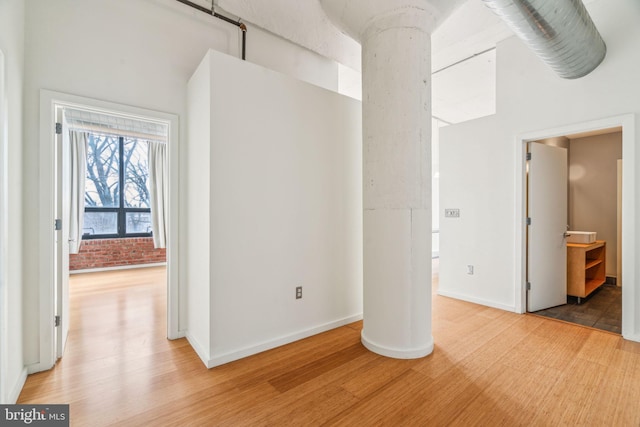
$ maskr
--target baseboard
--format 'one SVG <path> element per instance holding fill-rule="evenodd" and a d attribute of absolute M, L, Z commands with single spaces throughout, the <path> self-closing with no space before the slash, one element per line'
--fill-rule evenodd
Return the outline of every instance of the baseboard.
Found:
<path fill-rule="evenodd" d="M 434 348 L 434 341 L 433 336 L 429 336 L 429 341 L 419 348 L 403 349 L 393 348 L 381 345 L 371 340 L 365 335 L 365 331 L 362 329 L 361 336 L 361 342 L 366 348 L 375 353 L 383 356 L 398 359 L 415 359 L 425 357 L 432 353 Z"/>
<path fill-rule="evenodd" d="M 622 334 L 623 338 L 626 340 L 637 342 L 640 342 L 640 335 L 636 334 Z"/>
<path fill-rule="evenodd" d="M 22 370 L 16 382 L 11 389 L 7 397 L 8 401 L 8 404 L 15 404 L 17 401 L 23 388 L 27 378 L 28 372 L 26 367 L 22 369 Z"/>
<path fill-rule="evenodd" d="M 28 376 L 35 373 L 47 371 L 53 368 L 55 365 L 48 366 L 41 363 L 33 363 L 35 364 L 27 365 L 26 367 Z"/>
<path fill-rule="evenodd" d="M 169 340 L 175 340 L 187 337 L 186 332 L 187 331 L 181 330 L 179 331 L 178 331 L 176 335 L 168 337 Z"/>
<path fill-rule="evenodd" d="M 187 340 L 198 356 L 206 367 L 208 368 L 211 366 L 208 366 L 209 356 L 208 351 L 205 351 L 204 347 L 187 331 L 185 334 Z"/>
<path fill-rule="evenodd" d="M 263 342 L 262 343 L 216 356 L 210 359 L 205 363 L 208 368 L 212 368 L 221 365 L 250 356 L 259 353 L 284 345 L 336 328 L 358 321 L 362 319 L 362 313 L 351 316 L 311 328 L 292 334 L 286 336 Z"/>
<path fill-rule="evenodd" d="M 497 303 L 493 301 L 487 300 L 466 295 L 439 289 L 437 294 L 439 295 L 456 299 L 477 304 L 494 308 L 506 311 L 517 313 L 515 306 L 513 306 Z"/>
<path fill-rule="evenodd" d="M 77 274 L 89 273 L 100 272 L 112 271 L 132 269 L 143 268 L 158 267 L 163 266 L 167 266 L 167 262 L 160 262 L 162 263 L 140 264 L 135 264 L 119 266 L 88 269 L 76 270 L 70 270 L 69 273 L 70 275 Z"/>

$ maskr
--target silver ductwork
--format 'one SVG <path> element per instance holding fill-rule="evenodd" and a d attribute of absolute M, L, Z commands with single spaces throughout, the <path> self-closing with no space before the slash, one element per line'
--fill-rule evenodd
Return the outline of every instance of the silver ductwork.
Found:
<path fill-rule="evenodd" d="M 561 77 L 569 79 L 574 79 L 587 75 L 597 67 L 604 59 L 606 52 L 606 46 L 581 0 L 482 0 L 486 5 L 505 21 L 515 34 Z"/>

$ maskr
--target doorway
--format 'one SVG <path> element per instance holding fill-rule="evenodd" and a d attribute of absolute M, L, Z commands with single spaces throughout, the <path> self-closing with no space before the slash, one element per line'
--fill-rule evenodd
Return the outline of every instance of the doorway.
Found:
<path fill-rule="evenodd" d="M 7 272 L 8 256 L 7 249 L 9 245 L 8 238 L 8 228 L 7 213 L 9 208 L 8 201 L 8 160 L 7 111 L 7 103 L 5 99 L 5 60 L 3 52 L 0 49 L 0 402 L 6 402 L 8 393 L 6 381 L 8 370 L 7 366 L 8 348 L 7 327 L 8 322 L 7 315 L 7 295 L 8 279 Z"/>
<path fill-rule="evenodd" d="M 533 222 L 528 229 L 528 277 L 529 287 L 527 308 L 529 312 L 544 316 L 621 334 L 621 293 L 620 266 L 621 216 L 619 168 L 622 156 L 622 129 L 617 127 L 545 139 L 529 142 L 529 153 L 537 151 L 528 161 L 528 216 Z M 541 240 L 540 230 L 533 227 L 544 221 L 557 221 L 556 235 L 563 238 L 551 239 L 560 253 L 554 254 L 551 249 L 546 249 L 542 254 L 552 258 L 544 260 L 536 259 L 535 245 Z M 555 182 L 540 195 L 535 192 L 541 177 L 534 174 L 544 170 L 544 179 L 561 175 L 560 182 Z M 538 304 L 541 297 L 547 296 L 540 289 L 548 283 L 558 294 L 557 298 L 547 298 L 546 304 Z M 557 270 L 561 276 L 547 283 L 540 281 L 536 275 L 541 271 L 545 273 Z M 541 155 L 540 150 L 552 152 L 561 157 L 559 164 L 553 165 Z M 531 217 L 532 212 L 545 214 L 548 218 Z"/>
<path fill-rule="evenodd" d="M 634 178 L 635 174 L 633 161 L 635 150 L 635 115 L 625 115 L 533 132 L 518 136 L 516 140 L 518 144 L 516 167 L 516 225 L 517 229 L 516 238 L 516 284 L 515 291 L 517 311 L 524 314 L 527 310 L 527 279 L 528 275 L 527 266 L 527 233 L 528 229 L 527 220 L 527 162 L 526 158 L 527 148 L 529 142 L 538 140 L 620 127 L 622 131 L 622 146 L 623 158 L 631 159 L 625 166 L 622 175 L 622 210 L 621 221 L 623 233 L 621 246 L 622 256 L 622 270 L 619 276 L 627 286 L 622 285 L 622 334 L 624 338 L 640 342 L 640 336 L 636 331 L 635 314 L 637 310 L 634 297 L 638 291 L 638 286 L 634 280 L 634 273 L 635 239 L 626 237 L 632 237 L 635 224 L 635 185 Z"/>
<path fill-rule="evenodd" d="M 179 324 L 177 238 L 177 210 L 178 163 L 177 158 L 178 116 L 97 100 L 44 90 L 41 90 L 41 167 L 40 182 L 42 206 L 50 206 L 49 210 L 44 210 L 41 215 L 42 242 L 41 251 L 42 255 L 40 305 L 40 363 L 32 368 L 31 372 L 51 369 L 60 354 L 60 338 L 64 339 L 63 334 L 57 334 L 64 329 L 49 321 L 68 310 L 68 293 L 61 287 L 66 284 L 59 280 L 60 275 L 57 270 L 63 263 L 62 256 L 64 251 L 60 251 L 56 245 L 55 232 L 51 231 L 52 218 L 57 218 L 57 205 L 51 196 L 57 193 L 56 135 L 53 124 L 58 122 L 60 111 L 66 109 L 75 109 L 140 119 L 164 124 L 168 127 L 167 152 L 167 237 L 166 249 L 167 265 L 167 338 L 174 339 L 182 337 Z M 58 323 L 64 325 L 64 318 Z"/>

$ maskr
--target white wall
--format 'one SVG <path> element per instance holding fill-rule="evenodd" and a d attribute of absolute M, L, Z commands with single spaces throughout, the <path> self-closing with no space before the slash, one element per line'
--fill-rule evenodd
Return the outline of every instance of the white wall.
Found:
<path fill-rule="evenodd" d="M 439 230 L 440 223 L 439 216 L 440 190 L 440 172 L 439 135 L 440 121 L 436 119 L 432 119 L 431 159 L 432 161 L 431 167 L 432 183 L 432 207 L 431 205 L 432 213 L 431 217 L 432 219 L 432 231 L 432 257 L 439 257 L 439 241 L 440 237 Z"/>
<path fill-rule="evenodd" d="M 617 277 L 617 160 L 622 158 L 622 135 L 619 131 L 615 133 L 571 139 L 569 157 L 569 188 L 570 224 L 572 230 L 596 231 L 598 240 L 606 240 L 606 276 Z"/>
<path fill-rule="evenodd" d="M 247 37 L 247 44 L 246 59 L 251 62 L 330 90 L 339 91 L 339 64 L 304 48 L 295 45 L 282 39 L 275 35 L 258 27 L 250 27 Z"/>
<path fill-rule="evenodd" d="M 497 47 L 497 115 L 441 129 L 440 147 L 441 175 L 441 202 L 440 293 L 512 310 L 516 307 L 515 287 L 521 285 L 515 280 L 516 252 L 516 210 L 516 172 L 519 166 L 517 135 L 629 113 L 640 113 L 640 86 L 637 82 L 637 70 L 640 66 L 640 27 L 636 24 L 640 19 L 640 7 L 634 0 L 613 0 L 593 3 L 590 9 L 592 17 L 607 44 L 608 52 L 604 62 L 588 76 L 575 80 L 561 80 L 514 37 L 506 40 Z M 443 208 L 461 207 L 460 219 L 443 218 Z M 640 329 L 640 318 L 631 319 L 630 330 L 636 337 Z M 636 292 L 629 303 L 640 313 L 640 302 Z M 475 275 L 466 275 L 468 264 L 475 264 Z M 639 165 L 637 155 L 624 161 Z M 628 265 L 629 271 L 637 274 L 638 265 Z M 634 242 L 638 244 L 639 236 L 628 230 Z M 631 137 L 640 143 L 640 136 L 635 132 Z M 634 220 L 638 220 L 638 212 L 632 208 Z"/>
<path fill-rule="evenodd" d="M 39 252 L 40 235 L 50 230 L 39 230 L 39 214 L 46 211 L 41 204 L 38 172 L 35 166 L 39 164 L 39 90 L 45 89 L 180 115 L 182 121 L 180 140 L 186 139 L 187 82 L 208 49 L 212 48 L 227 53 L 238 55 L 240 44 L 239 30 L 235 27 L 171 0 L 30 0 L 25 2 L 24 147 L 25 166 L 22 174 L 24 201 L 24 255 L 29 264 L 24 273 L 24 311 L 30 315 L 25 316 L 25 364 L 30 365 L 39 364 L 39 339 L 38 292 L 40 284 L 50 279 L 39 275 L 48 273 L 37 268 L 42 262 Z M 258 29 L 248 24 L 247 60 L 263 63 L 282 72 L 324 87 L 337 89 L 337 64 Z M 186 313 L 182 310 L 181 325 L 186 323 Z M 233 103 L 241 103 L 242 99 L 233 95 Z M 180 217 L 188 215 L 181 204 Z M 183 185 L 181 193 L 187 190 Z"/>
<path fill-rule="evenodd" d="M 188 117 L 187 121 L 188 137 L 182 151 L 186 159 L 185 182 L 185 191 L 181 197 L 185 206 L 185 256 L 184 273 L 187 297 L 187 328 L 186 335 L 192 346 L 203 360 L 208 360 L 210 353 L 210 278 L 211 274 L 209 257 L 211 242 L 209 238 L 210 234 L 211 194 L 211 171 L 210 152 L 212 123 L 211 116 L 211 86 L 212 74 L 209 58 L 207 55 L 189 81 L 188 88 Z"/>
<path fill-rule="evenodd" d="M 513 139 L 506 127 L 496 115 L 440 129 L 440 262 L 439 293 L 446 295 L 508 310 L 514 310 L 514 214 L 515 210 L 514 191 L 514 158 Z M 444 218 L 444 211 L 448 208 L 460 208 L 460 218 Z M 474 265 L 474 275 L 467 275 L 467 265 Z"/>
<path fill-rule="evenodd" d="M 22 266 L 22 243 L 21 228 L 23 223 L 22 196 L 23 192 L 22 175 L 22 123 L 24 39 L 24 2 L 20 0 L 7 0 L 0 2 L 0 50 L 4 55 L 4 73 L 0 72 L 4 94 L 0 91 L 0 115 L 0 132 L 0 175 L 0 199 L 0 226 L 0 246 L 0 288 L 1 316 L 0 327 L 5 328 L 0 335 L 4 338 L 0 345 L 0 361 L 2 365 L 0 392 L 0 403 L 15 403 L 26 376 L 24 368 L 23 356 Z"/>
<path fill-rule="evenodd" d="M 210 125 L 193 116 L 198 122 L 189 125 L 189 168 L 206 171 L 190 174 L 188 205 L 209 211 L 208 215 L 190 216 L 188 239 L 199 240 L 200 244 L 192 250 L 208 252 L 209 263 L 193 261 L 188 272 L 189 300 L 200 314 L 207 314 L 195 299 L 208 297 L 200 282 L 210 275 L 210 348 L 204 364 L 214 366 L 359 319 L 362 311 L 362 198 L 361 107 L 358 101 L 299 81 L 278 73 L 212 51 L 190 82 L 190 93 L 197 94 L 190 107 L 204 109 L 200 98 L 210 84 Z M 303 299 L 295 300 L 295 286 L 303 286 Z M 202 139 L 211 131 L 210 150 L 200 148 L 209 142 Z M 189 318 L 188 335 L 203 325 L 193 325 Z M 200 73 L 211 70 L 211 80 L 205 81 Z M 196 158 L 208 155 L 209 166 Z M 208 189 L 210 194 L 199 194 L 192 189 Z M 193 182 L 209 178 L 209 183 Z"/>

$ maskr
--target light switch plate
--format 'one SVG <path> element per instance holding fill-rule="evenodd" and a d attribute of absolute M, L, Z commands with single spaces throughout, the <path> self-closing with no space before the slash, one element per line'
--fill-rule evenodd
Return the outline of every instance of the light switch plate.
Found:
<path fill-rule="evenodd" d="M 449 209 L 445 209 L 445 217 L 448 218 L 459 218 L 460 216 L 460 209 L 459 209 L 447 208 Z"/>

